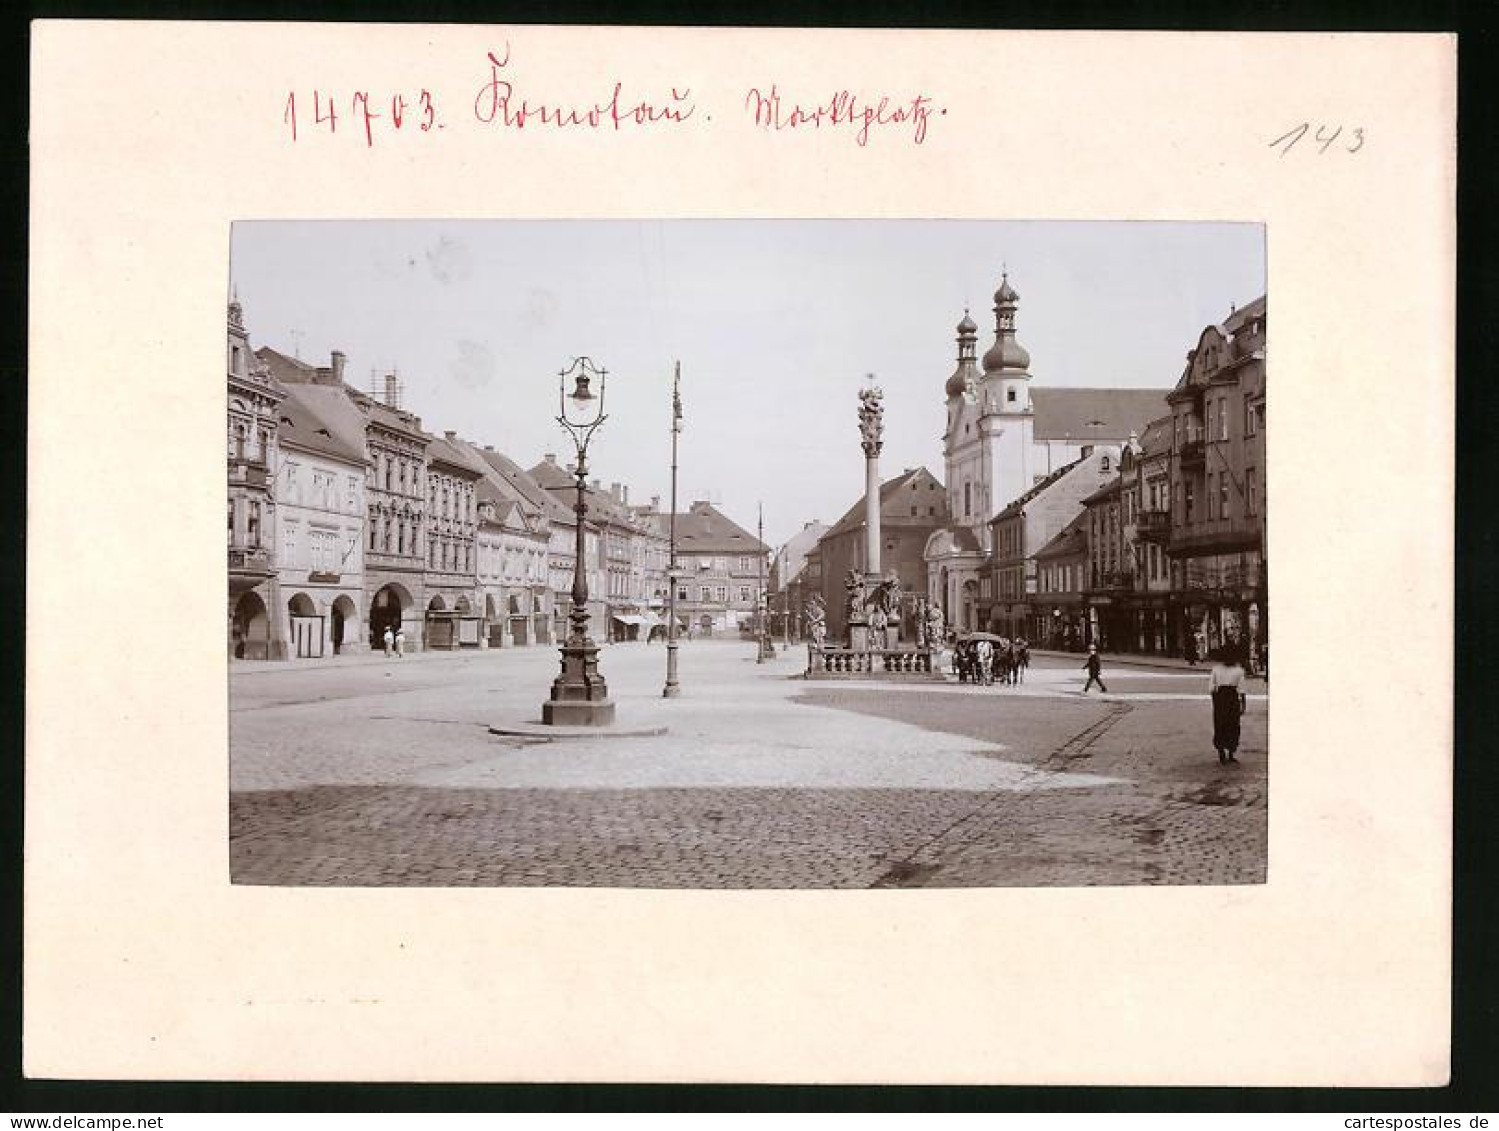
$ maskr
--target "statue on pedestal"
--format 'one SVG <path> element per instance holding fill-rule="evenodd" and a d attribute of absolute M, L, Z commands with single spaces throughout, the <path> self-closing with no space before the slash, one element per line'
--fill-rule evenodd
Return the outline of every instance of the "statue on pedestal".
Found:
<path fill-rule="evenodd" d="M 822 598 L 818 595 L 814 595 L 806 605 L 806 615 L 812 640 L 813 646 L 819 650 L 823 648 L 826 636 L 826 612 Z"/>
<path fill-rule="evenodd" d="M 847 593 L 847 608 L 849 621 L 863 620 L 863 611 L 866 604 L 865 595 L 865 584 L 863 576 L 856 569 L 849 569 L 845 578 L 845 586 Z"/>
<path fill-rule="evenodd" d="M 945 638 L 945 628 L 944 617 L 940 606 L 935 603 L 930 603 L 927 613 L 927 634 L 928 648 L 939 649 L 943 646 Z"/>

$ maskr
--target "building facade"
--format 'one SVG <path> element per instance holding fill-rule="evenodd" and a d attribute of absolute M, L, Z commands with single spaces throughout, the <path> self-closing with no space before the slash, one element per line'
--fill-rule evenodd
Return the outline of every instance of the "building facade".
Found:
<path fill-rule="evenodd" d="M 1090 572 L 1089 515 L 1084 510 L 1034 555 L 1037 579 L 1036 603 L 1040 616 L 1031 624 L 1033 636 L 1027 637 L 1031 644 L 1056 649 L 1075 650 L 1084 647 L 1088 641 L 1087 590 Z"/>
<path fill-rule="evenodd" d="M 1051 474 L 1000 511 L 990 522 L 992 551 L 989 568 L 980 580 L 978 619 L 990 631 L 1033 640 L 1047 637 L 1049 611 L 1039 599 L 1036 553 L 1084 511 L 1083 501 L 1118 475 L 1118 458 L 1113 447 L 1092 451 Z"/>
<path fill-rule="evenodd" d="M 694 501 L 687 512 L 675 515 L 678 571 L 676 606 L 678 618 L 687 628 L 690 636 L 705 637 L 737 634 L 742 624 L 752 623 L 758 604 L 760 586 L 768 568 L 769 548 L 706 501 Z M 664 525 L 670 516 L 664 515 L 657 520 Z"/>
<path fill-rule="evenodd" d="M 1190 635 L 1200 655 L 1228 646 L 1252 661 L 1265 645 L 1269 628 L 1266 601 L 1264 464 L 1266 303 L 1263 297 L 1202 332 L 1178 384 L 1169 397 L 1172 413 L 1172 520 L 1167 552 L 1171 560 L 1172 586 L 1179 610 L 1177 647 L 1185 649 Z"/>
<path fill-rule="evenodd" d="M 323 421 L 309 386 L 288 383 L 281 406 L 278 436 L 281 463 L 276 476 L 278 567 L 281 595 L 287 601 L 287 657 L 313 658 L 368 650 L 368 643 L 361 628 L 365 601 L 363 576 L 366 473 L 362 444 Z"/>
<path fill-rule="evenodd" d="M 458 446 L 456 433 L 430 437 L 426 451 L 425 604 L 424 644 L 429 648 L 449 649 L 481 647 L 483 601 L 479 594 L 477 552 L 478 504 L 475 490 L 482 473 L 472 465 L 469 454 Z"/>
<path fill-rule="evenodd" d="M 277 569 L 274 481 L 280 404 L 285 394 L 269 371 L 251 352 L 241 305 L 237 298 L 229 302 L 227 314 L 227 345 L 228 645 L 230 657 L 248 659 L 280 659 L 285 657 L 286 630 Z"/>

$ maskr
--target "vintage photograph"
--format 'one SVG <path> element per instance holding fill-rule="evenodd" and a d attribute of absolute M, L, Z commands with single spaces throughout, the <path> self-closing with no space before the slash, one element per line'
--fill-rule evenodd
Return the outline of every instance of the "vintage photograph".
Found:
<path fill-rule="evenodd" d="M 844 220 L 371 221 L 240 221 L 231 232 L 227 297 L 229 878 L 248 885 L 792 889 L 1261 884 L 1268 864 L 1270 608 L 1266 541 L 1266 231 L 1259 224 Z"/>

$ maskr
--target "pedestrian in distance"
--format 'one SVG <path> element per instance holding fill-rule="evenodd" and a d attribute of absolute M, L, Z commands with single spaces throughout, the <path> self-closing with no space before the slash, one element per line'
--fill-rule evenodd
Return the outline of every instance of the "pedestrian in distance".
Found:
<path fill-rule="evenodd" d="M 1237 763 L 1236 752 L 1240 741 L 1241 717 L 1248 703 L 1244 690 L 1245 670 L 1231 649 L 1224 647 L 1216 653 L 1210 674 L 1209 693 L 1212 706 L 1213 730 L 1213 742 L 1220 764 Z"/>
<path fill-rule="evenodd" d="M 387 626 L 384 631 L 382 639 L 384 647 L 384 651 L 387 658 L 391 657 L 395 641 L 395 637 L 391 627 Z"/>
<path fill-rule="evenodd" d="M 1087 694 L 1093 683 L 1097 682 L 1101 692 L 1107 693 L 1107 689 L 1101 678 L 1101 659 L 1098 654 L 1096 646 L 1089 645 L 1087 661 L 1083 666 L 1088 674 L 1083 693 Z"/>
<path fill-rule="evenodd" d="M 1196 666 L 1198 659 L 1197 641 L 1195 635 L 1188 635 L 1185 645 L 1185 659 L 1190 666 Z"/>
<path fill-rule="evenodd" d="M 403 659 L 405 638 L 402 630 L 398 628 L 395 632 L 394 637 L 394 644 L 395 656 Z"/>

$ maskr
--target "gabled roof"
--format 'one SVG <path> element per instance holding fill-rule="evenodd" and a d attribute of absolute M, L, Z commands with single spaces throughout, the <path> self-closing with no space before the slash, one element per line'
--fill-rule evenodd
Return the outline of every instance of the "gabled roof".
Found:
<path fill-rule="evenodd" d="M 1266 296 L 1262 295 L 1244 306 L 1235 310 L 1223 323 L 1223 330 L 1230 335 L 1237 334 L 1246 324 L 1255 319 L 1264 317 L 1267 309 Z"/>
<path fill-rule="evenodd" d="M 293 357 L 289 357 L 269 346 L 259 346 L 254 349 L 254 354 L 264 362 L 275 379 L 287 384 L 296 384 L 311 383 L 317 374 L 317 367 Z"/>
<path fill-rule="evenodd" d="M 926 522 L 914 523 L 908 519 L 905 525 L 936 525 L 947 521 L 946 498 L 941 482 L 924 467 L 904 470 L 901 475 L 885 481 L 880 486 L 881 522 L 899 522 L 903 516 L 893 513 L 889 515 L 884 514 L 885 505 L 890 502 L 897 492 L 913 480 L 924 476 L 936 483 L 938 490 L 931 494 L 941 496 L 940 501 L 941 510 L 938 516 L 918 515 Z M 863 528 L 866 502 L 862 494 L 858 499 L 833 526 L 822 535 L 819 541 L 838 536 L 852 530 Z"/>
<path fill-rule="evenodd" d="M 311 431 L 316 432 L 316 427 L 326 428 L 332 441 L 345 453 L 358 453 L 357 461 L 363 465 L 367 460 L 365 437 L 366 417 L 340 386 L 288 384 L 283 386 L 287 394 L 287 400 L 283 404 L 295 402 L 318 425 Z"/>
<path fill-rule="evenodd" d="M 1045 560 L 1087 554 L 1089 549 L 1087 512 L 1083 511 L 1064 527 L 1061 531 L 1038 550 L 1033 556 L 1037 560 Z"/>
<path fill-rule="evenodd" d="M 279 407 L 278 443 L 364 467 L 366 461 L 362 420 L 358 411 L 338 389 L 291 384 L 283 386 L 285 395 Z"/>
<path fill-rule="evenodd" d="M 991 524 L 1019 514 L 1028 503 L 1046 490 L 1083 462 L 1081 458 L 1069 463 L 1053 472 L 1005 507 L 990 520 Z"/>
<path fill-rule="evenodd" d="M 1171 428 L 1172 416 L 1168 414 L 1157 418 L 1149 422 L 1139 436 L 1140 458 L 1144 459 L 1169 452 L 1171 444 Z"/>
<path fill-rule="evenodd" d="M 707 502 L 694 502 L 688 512 L 676 514 L 676 539 L 679 553 L 701 553 L 706 552 L 723 553 L 754 554 L 769 551 L 768 547 Z"/>
<path fill-rule="evenodd" d="M 485 474 L 485 467 L 476 466 L 471 454 L 454 442 L 439 434 L 430 439 L 427 450 L 429 465 L 433 463 L 441 463 L 468 475 L 478 478 Z"/>
<path fill-rule="evenodd" d="M 640 520 L 607 492 L 595 488 L 590 484 L 585 489 L 588 522 L 595 523 L 602 521 L 621 527 L 637 527 Z M 560 496 L 572 499 L 576 491 L 576 477 L 552 460 L 544 459 L 527 473 L 556 499 Z M 568 508 L 568 523 L 572 524 L 572 510 Z"/>
<path fill-rule="evenodd" d="M 573 514 L 527 472 L 507 456 L 491 447 L 480 448 L 465 441 L 465 445 L 492 473 L 486 481 L 503 496 L 519 501 L 532 519 L 544 518 L 560 525 L 573 526 Z"/>
<path fill-rule="evenodd" d="M 1065 440 L 1080 444 L 1122 442 L 1133 432 L 1138 433 L 1166 408 L 1167 389 L 1101 388 L 1032 388 L 1031 400 L 1034 411 L 1034 436 L 1035 440 Z"/>

